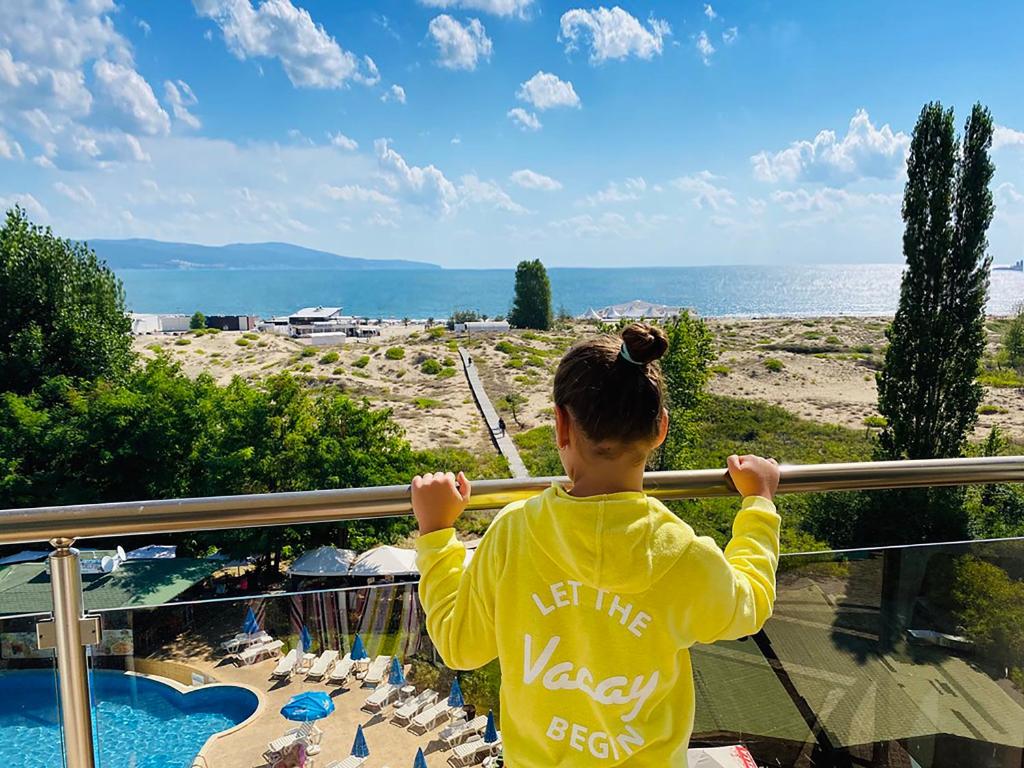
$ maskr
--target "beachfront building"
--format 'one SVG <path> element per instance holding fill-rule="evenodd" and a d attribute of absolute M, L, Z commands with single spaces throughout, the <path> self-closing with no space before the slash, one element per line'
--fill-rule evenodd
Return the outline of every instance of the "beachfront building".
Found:
<path fill-rule="evenodd" d="M 508 322 L 503 320 L 499 321 L 471 321 L 453 324 L 455 333 L 465 333 L 469 335 L 484 333 L 500 333 L 510 331 L 510 326 Z"/>
<path fill-rule="evenodd" d="M 128 313 L 132 326 L 132 333 L 136 335 L 185 332 L 189 329 L 189 317 L 183 314 L 160 314 Z"/>
<path fill-rule="evenodd" d="M 259 318 L 254 316 L 220 315 L 210 315 L 206 317 L 206 327 L 217 329 L 223 331 L 249 331 L 256 330 L 260 322 Z"/>
<path fill-rule="evenodd" d="M 290 336 L 290 324 L 288 316 L 275 316 L 268 319 L 262 319 L 256 328 L 261 332 L 266 333 L 270 333 L 283 336 Z"/>

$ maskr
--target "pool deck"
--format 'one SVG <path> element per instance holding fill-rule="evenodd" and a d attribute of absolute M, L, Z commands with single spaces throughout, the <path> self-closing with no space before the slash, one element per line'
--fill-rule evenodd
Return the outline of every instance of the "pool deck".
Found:
<path fill-rule="evenodd" d="M 431 768 L 446 766 L 450 751 L 444 750 L 436 737 L 441 726 L 421 736 L 391 724 L 392 707 L 386 707 L 383 714 L 370 715 L 360 709 L 373 689 L 359 687 L 359 682 L 352 677 L 345 688 L 322 682 L 307 682 L 302 675 L 296 675 L 289 681 L 271 681 L 270 675 L 276 665 L 276 658 L 240 668 L 228 660 L 205 660 L 192 658 L 190 665 L 224 683 L 245 685 L 263 692 L 263 706 L 258 714 L 243 726 L 215 737 L 208 741 L 195 765 L 205 768 L 261 768 L 267 765 L 262 756 L 269 742 L 296 725 L 281 716 L 278 711 L 295 694 L 307 691 L 324 691 L 332 695 L 336 711 L 316 724 L 323 732 L 320 753 L 307 759 L 306 768 L 322 768 L 349 755 L 358 725 L 362 725 L 370 753 L 365 768 L 401 768 L 412 764 L 418 747 L 422 747 Z"/>

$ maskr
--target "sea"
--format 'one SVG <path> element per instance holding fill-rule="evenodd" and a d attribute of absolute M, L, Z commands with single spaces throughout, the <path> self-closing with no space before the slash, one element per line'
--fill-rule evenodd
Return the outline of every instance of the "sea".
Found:
<path fill-rule="evenodd" d="M 508 314 L 514 290 L 514 269 L 357 270 L 131 269 L 116 272 L 124 283 L 129 309 L 142 313 L 248 314 L 264 317 L 287 314 L 305 306 L 338 306 L 347 314 L 375 318 L 420 319 L 449 317 L 454 310 L 469 309 L 491 316 Z M 719 266 L 608 268 L 549 268 L 554 309 L 576 314 L 637 299 L 653 303 L 691 308 L 703 316 L 781 316 L 892 315 L 897 308 L 902 266 L 897 264 L 841 265 Z M 988 312 L 997 315 L 1011 314 L 1024 299 L 1024 272 L 996 270 L 992 274 Z"/>

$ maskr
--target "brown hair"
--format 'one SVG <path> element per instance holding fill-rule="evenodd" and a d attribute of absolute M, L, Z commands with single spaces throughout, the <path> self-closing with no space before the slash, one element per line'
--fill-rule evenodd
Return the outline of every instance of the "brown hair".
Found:
<path fill-rule="evenodd" d="M 657 361 L 668 349 L 667 336 L 660 328 L 642 323 L 633 323 L 622 330 L 621 338 L 607 334 L 579 342 L 568 351 L 559 364 L 554 381 L 554 400 L 556 405 L 566 410 L 588 439 L 595 443 L 613 442 L 625 444 L 654 439 L 658 434 L 665 399 L 660 366 Z"/>

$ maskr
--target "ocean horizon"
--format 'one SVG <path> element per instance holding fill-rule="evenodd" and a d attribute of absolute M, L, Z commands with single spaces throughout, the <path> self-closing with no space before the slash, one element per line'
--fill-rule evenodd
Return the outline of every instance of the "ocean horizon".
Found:
<path fill-rule="evenodd" d="M 514 290 L 514 269 L 371 270 L 276 269 L 124 269 L 115 271 L 124 283 L 129 310 L 142 313 L 250 314 L 263 317 L 286 314 L 305 306 L 341 306 L 346 314 L 376 318 L 447 318 L 454 310 L 471 309 L 491 316 L 508 314 Z M 892 315 L 898 304 L 902 264 L 817 265 L 583 268 L 549 268 L 554 308 L 576 315 L 597 308 L 638 299 L 660 304 L 688 307 L 705 316 L 783 316 Z M 992 315 L 1010 314 L 1024 299 L 1024 273 L 996 269 L 992 274 L 988 311 Z"/>

